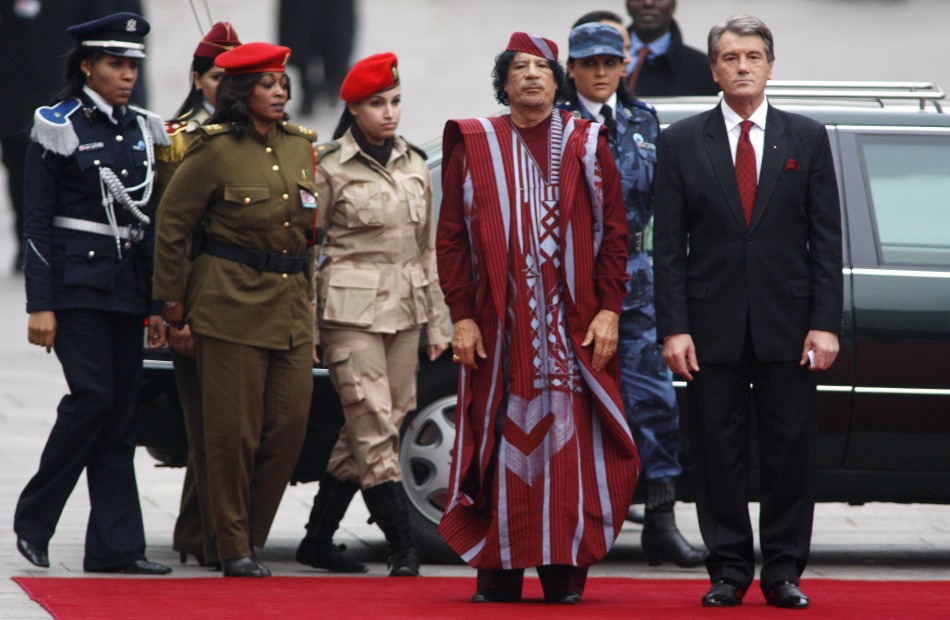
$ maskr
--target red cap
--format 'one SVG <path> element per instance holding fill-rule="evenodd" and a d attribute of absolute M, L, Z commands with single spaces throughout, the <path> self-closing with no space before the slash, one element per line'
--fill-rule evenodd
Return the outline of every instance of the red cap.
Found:
<path fill-rule="evenodd" d="M 547 60 L 557 62 L 558 52 L 558 47 L 552 40 L 523 32 L 516 32 L 512 34 L 506 51 L 510 51 L 521 52 L 545 58 Z"/>
<path fill-rule="evenodd" d="M 277 72 L 284 72 L 291 53 L 290 48 L 263 42 L 254 42 L 241 45 L 219 55 L 214 63 L 225 69 L 225 75 Z"/>
<path fill-rule="evenodd" d="M 346 76 L 341 87 L 340 94 L 341 99 L 348 103 L 356 103 L 375 93 L 392 88 L 399 83 L 398 62 L 396 55 L 390 52 L 370 56 L 360 60 L 352 67 Z"/>
<path fill-rule="evenodd" d="M 193 55 L 194 57 L 215 58 L 222 53 L 230 50 L 237 46 L 241 45 L 241 41 L 229 22 L 218 22 L 213 25 L 211 29 L 202 39 L 199 43 Z"/>

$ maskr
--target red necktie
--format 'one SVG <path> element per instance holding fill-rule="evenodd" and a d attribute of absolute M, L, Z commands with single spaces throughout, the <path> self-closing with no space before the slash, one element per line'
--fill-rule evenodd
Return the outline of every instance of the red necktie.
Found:
<path fill-rule="evenodd" d="M 750 139 L 750 130 L 754 123 L 749 120 L 745 120 L 740 123 L 741 131 L 737 147 L 735 165 L 735 171 L 746 223 L 748 228 L 751 222 L 756 193 L 757 180 L 756 169 L 756 159 L 755 152 Z"/>
<path fill-rule="evenodd" d="M 629 94 L 634 95 L 635 93 L 635 85 L 640 72 L 646 62 L 647 57 L 650 53 L 650 48 L 647 46 L 642 46 L 637 52 L 637 62 L 631 74 L 627 78 L 626 84 Z"/>

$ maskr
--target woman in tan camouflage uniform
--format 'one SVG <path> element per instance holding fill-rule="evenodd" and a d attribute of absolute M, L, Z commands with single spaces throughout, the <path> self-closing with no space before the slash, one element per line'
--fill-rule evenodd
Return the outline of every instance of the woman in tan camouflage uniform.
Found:
<path fill-rule="evenodd" d="M 420 554 L 411 536 L 399 462 L 400 426 L 407 412 L 415 407 L 420 333 L 425 325 L 428 359 L 435 360 L 446 350 L 450 337 L 448 314 L 441 295 L 435 260 L 431 184 L 424 154 L 395 134 L 400 116 L 400 91 L 396 57 L 389 53 L 371 56 L 356 63 L 342 84 L 341 97 L 347 104 L 332 143 L 318 147 L 317 182 L 325 240 L 318 276 L 317 324 L 326 363 L 343 406 L 345 421 L 319 488 L 307 528 L 296 557 L 303 564 L 338 572 L 365 572 L 365 566 L 344 556 L 331 540 L 355 492 L 361 489 L 368 509 L 390 543 L 391 576 L 415 576 L 419 573 Z"/>

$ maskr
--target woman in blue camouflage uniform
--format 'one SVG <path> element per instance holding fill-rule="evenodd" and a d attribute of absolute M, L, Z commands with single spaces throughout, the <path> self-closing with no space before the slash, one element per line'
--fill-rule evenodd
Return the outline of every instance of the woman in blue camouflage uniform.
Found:
<path fill-rule="evenodd" d="M 659 125 L 654 111 L 628 94 L 621 83 L 625 58 L 623 37 L 616 28 L 602 23 L 585 23 L 572 30 L 569 43 L 569 95 L 566 107 L 580 117 L 605 124 L 610 130 L 610 146 L 620 171 L 625 199 L 629 236 L 627 271 L 631 279 L 621 314 L 618 350 L 621 361 L 621 379 L 628 422 L 642 459 L 641 480 L 646 481 L 645 518 L 641 541 L 649 564 L 657 565 L 666 559 L 684 567 L 699 566 L 706 556 L 689 545 L 676 527 L 673 509 L 676 497 L 674 479 L 681 474 L 679 420 L 671 373 L 665 363 L 656 339 L 652 268 L 643 246 L 644 232 L 653 214 L 653 181 Z"/>
<path fill-rule="evenodd" d="M 18 549 L 33 565 L 49 567 L 48 545 L 67 500 L 84 468 L 87 476 L 90 504 L 83 566 L 85 571 L 163 574 L 171 569 L 145 559 L 145 539 L 133 464 L 136 431 L 135 412 L 141 372 L 143 319 L 150 314 L 149 346 L 162 347 L 166 338 L 158 306 L 152 303 L 150 292 L 153 228 L 151 224 L 154 145 L 167 142 L 160 117 L 129 104 L 149 25 L 139 14 L 119 13 L 67 29 L 78 41 L 67 62 L 67 86 L 58 104 L 37 110 L 26 159 L 25 274 L 30 343 L 54 350 L 62 365 L 69 390 L 58 406 L 58 415 L 41 458 L 39 468 L 18 499 L 14 523 Z"/>

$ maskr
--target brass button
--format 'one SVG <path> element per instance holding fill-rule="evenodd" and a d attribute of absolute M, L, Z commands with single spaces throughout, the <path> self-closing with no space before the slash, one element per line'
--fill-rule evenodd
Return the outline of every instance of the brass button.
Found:
<path fill-rule="evenodd" d="M 129 174 L 127 169 L 123 169 L 121 172 L 121 174 L 123 177 L 127 177 L 128 175 Z"/>
<path fill-rule="evenodd" d="M 121 135 L 117 135 L 116 137 L 116 141 L 118 142 L 122 142 L 124 139 L 125 138 Z"/>
<path fill-rule="evenodd" d="M 290 223 L 285 221 L 283 224 L 284 229 L 285 228 L 289 228 L 290 227 Z"/>
<path fill-rule="evenodd" d="M 87 255 L 89 259 L 93 259 L 95 256 L 95 251 L 90 250 Z"/>
<path fill-rule="evenodd" d="M 285 193 L 282 196 L 283 199 L 285 200 L 289 199 L 289 194 Z"/>
<path fill-rule="evenodd" d="M 123 247 L 127 251 L 131 249 L 132 245 L 131 242 L 126 242 Z"/>
<path fill-rule="evenodd" d="M 277 171 L 279 170 L 279 165 L 276 165 L 276 164 L 272 166 L 272 170 Z"/>
<path fill-rule="evenodd" d="M 267 153 L 271 153 L 273 149 L 269 146 L 265 148 L 265 152 Z"/>
<path fill-rule="evenodd" d="M 282 277 L 285 279 L 288 279 L 288 275 L 289 274 L 285 273 L 283 275 L 282 273 Z"/>
<path fill-rule="evenodd" d="M 249 204 L 251 201 L 250 197 L 245 197 L 244 199 L 244 203 L 247 204 Z"/>
<path fill-rule="evenodd" d="M 315 198 L 319 198 L 319 192 L 314 191 L 313 194 Z"/>

